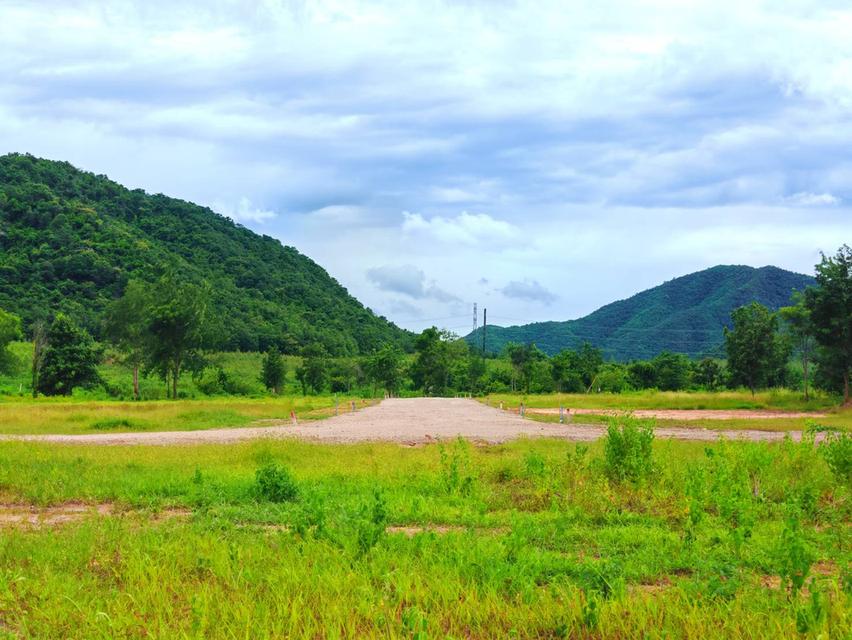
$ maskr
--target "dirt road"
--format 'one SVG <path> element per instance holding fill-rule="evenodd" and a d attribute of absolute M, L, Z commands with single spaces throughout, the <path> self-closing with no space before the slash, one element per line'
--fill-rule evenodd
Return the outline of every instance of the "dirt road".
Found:
<path fill-rule="evenodd" d="M 7 439 L 76 444 L 117 445 L 163 445 L 217 443 L 228 443 L 260 438 L 282 438 L 293 437 L 331 443 L 352 443 L 368 441 L 387 441 L 413 445 L 461 436 L 490 443 L 501 443 L 521 436 L 562 438 L 575 441 L 591 441 L 601 437 L 605 430 L 601 425 L 566 424 L 547 424 L 521 418 L 516 415 L 486 406 L 474 400 L 442 398 L 417 398 L 413 399 L 392 399 L 356 412 L 313 422 L 304 422 L 294 426 L 287 421 L 273 426 L 165 432 L 109 433 L 68 435 L 3 436 Z M 656 437 L 709 441 L 724 438 L 768 441 L 783 439 L 784 433 L 753 430 L 719 431 L 696 428 L 657 428 Z M 791 432 L 794 439 L 800 439 L 801 432 Z"/>

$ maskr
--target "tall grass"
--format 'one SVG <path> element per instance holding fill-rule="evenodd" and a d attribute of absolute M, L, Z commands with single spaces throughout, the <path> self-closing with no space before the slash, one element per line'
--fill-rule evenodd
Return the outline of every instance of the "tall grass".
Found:
<path fill-rule="evenodd" d="M 645 637 L 844 638 L 850 635 L 850 486 L 812 441 L 782 444 L 653 442 L 639 481 L 607 471 L 628 448 L 601 441 L 588 447 L 552 440 L 524 440 L 505 445 L 481 447 L 458 441 L 414 449 L 379 443 L 339 446 L 280 441 L 184 447 L 88 447 L 0 442 L 0 484 L 5 502 L 45 505 L 74 500 L 114 502 L 119 515 L 90 517 L 55 528 L 0 529 L 0 632 L 15 637 L 521 637 Z M 153 517 L 168 505 L 191 509 L 190 518 Z"/>

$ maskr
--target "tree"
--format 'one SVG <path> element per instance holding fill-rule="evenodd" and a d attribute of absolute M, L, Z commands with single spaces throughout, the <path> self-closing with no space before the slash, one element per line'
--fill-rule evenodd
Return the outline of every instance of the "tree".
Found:
<path fill-rule="evenodd" d="M 587 393 L 591 391 L 596 378 L 603 364 L 603 354 L 601 350 L 595 347 L 590 342 L 584 342 L 577 352 L 577 357 L 578 369 Z"/>
<path fill-rule="evenodd" d="M 804 295 L 798 291 L 793 294 L 793 305 L 779 309 L 779 314 L 782 319 L 794 345 L 801 358 L 803 380 L 804 398 L 807 402 L 809 395 L 808 387 L 809 377 L 809 366 L 815 345 L 814 332 L 811 322 L 811 316 L 810 311 L 806 305 Z"/>
<path fill-rule="evenodd" d="M 451 378 L 451 366 L 454 358 L 460 357 L 462 350 L 467 348 L 465 343 L 454 334 L 445 330 L 439 330 L 435 327 L 430 327 L 423 331 L 415 340 L 415 346 L 416 356 L 411 368 L 411 376 L 415 386 L 423 391 L 427 396 L 438 396 L 446 394 L 450 388 Z M 452 346 L 459 343 L 455 350 Z"/>
<path fill-rule="evenodd" d="M 721 380 L 722 374 L 722 368 L 718 362 L 712 358 L 706 357 L 694 365 L 693 374 L 693 379 L 696 384 L 703 387 L 708 390 L 714 390 Z"/>
<path fill-rule="evenodd" d="M 732 311 L 733 329 L 725 328 L 724 332 L 728 359 L 728 366 L 733 384 L 747 386 L 754 396 L 755 390 L 779 379 L 779 373 L 785 367 L 789 353 L 789 345 L 777 334 L 778 322 L 777 316 L 764 306 L 755 302 Z"/>
<path fill-rule="evenodd" d="M 140 400 L 139 381 L 139 371 L 145 362 L 146 344 L 150 340 L 148 311 L 151 306 L 149 295 L 149 284 L 133 280 L 127 283 L 123 296 L 110 304 L 106 310 L 104 322 L 104 334 L 122 355 L 123 362 L 132 368 L 133 393 L 136 400 Z"/>
<path fill-rule="evenodd" d="M 648 389 L 657 387 L 657 370 L 653 363 L 648 361 L 637 361 L 628 364 L 628 377 L 631 385 L 636 389 Z"/>
<path fill-rule="evenodd" d="M 675 391 L 683 389 L 687 387 L 689 381 L 690 363 L 686 355 L 664 351 L 655 357 L 651 362 L 652 366 L 654 367 L 656 384 L 657 388 L 664 391 Z"/>
<path fill-rule="evenodd" d="M 39 388 L 39 379 L 44 360 L 44 355 L 47 344 L 47 333 L 48 327 L 43 321 L 39 320 L 33 325 L 33 354 L 31 368 L 31 386 L 33 398 L 37 397 Z"/>
<path fill-rule="evenodd" d="M 277 346 L 272 344 L 263 358 L 261 373 L 261 381 L 267 389 L 277 396 L 280 392 L 285 378 L 286 371 L 283 359 Z"/>
<path fill-rule="evenodd" d="M 821 261 L 816 267 L 816 276 L 817 286 L 805 290 L 805 305 L 810 313 L 810 321 L 814 336 L 822 351 L 821 358 L 827 369 L 833 370 L 842 382 L 844 401 L 845 406 L 852 404 L 849 387 L 850 372 L 852 368 L 852 248 L 844 244 L 833 258 L 822 255 Z"/>
<path fill-rule="evenodd" d="M 302 354 L 302 364 L 297 368 L 296 373 L 297 380 L 301 383 L 304 396 L 311 390 L 316 393 L 320 392 L 325 388 L 328 378 L 328 352 L 322 344 L 316 343 L 304 348 Z"/>
<path fill-rule="evenodd" d="M 186 371 L 198 372 L 204 369 L 204 351 L 212 342 L 208 324 L 208 313 L 210 297 L 209 288 L 182 281 L 171 274 L 166 274 L 152 286 L 146 316 L 146 370 L 157 372 L 171 390 L 171 397 L 177 399 L 180 375 Z"/>
<path fill-rule="evenodd" d="M 21 321 L 19 317 L 13 314 L 0 309 L 0 373 L 10 373 L 17 368 L 18 363 L 15 357 L 8 348 L 10 343 L 13 341 L 21 339 L 22 335 L 21 330 Z"/>
<path fill-rule="evenodd" d="M 378 385 L 390 396 L 397 394 L 401 387 L 404 375 L 403 366 L 404 354 L 398 346 L 393 344 L 386 344 L 365 359 L 365 371 L 369 380 Z"/>
<path fill-rule="evenodd" d="M 55 318 L 46 333 L 46 344 L 37 382 L 37 391 L 47 395 L 70 395 L 74 388 L 93 384 L 100 381 L 97 369 L 99 355 L 91 336 L 75 324 L 61 312 Z"/>

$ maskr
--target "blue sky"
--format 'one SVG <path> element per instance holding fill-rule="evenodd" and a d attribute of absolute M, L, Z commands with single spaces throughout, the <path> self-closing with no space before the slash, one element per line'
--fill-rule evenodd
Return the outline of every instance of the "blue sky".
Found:
<path fill-rule="evenodd" d="M 200 202 L 313 257 L 365 304 L 410 329 L 435 323 L 466 333 L 474 300 L 496 324 L 572 318 L 676 276 L 721 263 L 777 266 L 810 273 L 821 249 L 830 252 L 852 239 L 852 14 L 849 2 L 806 1 L 482 2 L 186 2 L 12 2 L 0 0 L 0 152 L 18 151 L 63 160 L 135 187 Z"/>

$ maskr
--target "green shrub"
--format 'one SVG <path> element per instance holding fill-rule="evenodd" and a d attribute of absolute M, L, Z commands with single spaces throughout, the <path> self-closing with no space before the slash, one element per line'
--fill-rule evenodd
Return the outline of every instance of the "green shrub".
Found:
<path fill-rule="evenodd" d="M 840 432 L 827 433 L 826 439 L 822 443 L 819 448 L 829 467 L 837 479 L 844 482 L 848 482 L 852 481 L 852 438 L 849 434 Z"/>
<path fill-rule="evenodd" d="M 98 421 L 91 424 L 91 429 L 98 430 L 107 430 L 123 428 L 133 428 L 137 425 L 126 419 L 108 419 L 106 420 Z"/>
<path fill-rule="evenodd" d="M 654 425 L 653 421 L 640 420 L 630 417 L 618 417 L 610 420 L 604 444 L 604 466 L 606 475 L 613 481 L 637 481 L 650 475 L 653 469 L 653 463 L 652 444 L 654 437 L 653 429 Z"/>
<path fill-rule="evenodd" d="M 288 469 L 276 463 L 271 462 L 258 469 L 256 473 L 256 491 L 258 496 L 268 501 L 278 503 L 295 501 L 298 497 L 298 487 Z"/>

